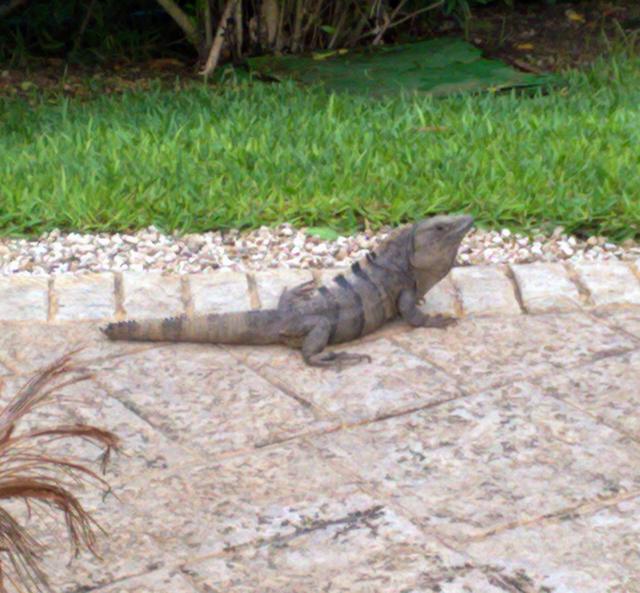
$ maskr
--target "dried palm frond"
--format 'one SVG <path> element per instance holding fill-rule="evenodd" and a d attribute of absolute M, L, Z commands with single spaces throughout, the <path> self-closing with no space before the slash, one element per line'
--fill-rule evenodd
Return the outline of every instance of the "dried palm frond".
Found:
<path fill-rule="evenodd" d="M 34 409 L 45 404 L 62 388 L 85 381 L 92 376 L 72 366 L 70 352 L 29 380 L 0 412 L 0 593 L 6 593 L 6 584 L 10 583 L 18 593 L 39 593 L 51 591 L 48 579 L 40 564 L 45 546 L 1 504 L 12 499 L 24 502 L 28 511 L 37 506 L 49 512 L 60 513 L 64 519 L 72 551 L 77 555 L 83 547 L 96 554 L 96 531 L 102 530 L 71 490 L 75 487 L 93 481 L 108 491 L 108 486 L 102 478 L 79 462 L 47 453 L 47 446 L 55 440 L 74 438 L 86 440 L 103 448 L 102 463 L 103 471 L 112 450 L 117 449 L 117 438 L 111 432 L 87 425 L 63 425 L 18 431 L 19 423 Z"/>

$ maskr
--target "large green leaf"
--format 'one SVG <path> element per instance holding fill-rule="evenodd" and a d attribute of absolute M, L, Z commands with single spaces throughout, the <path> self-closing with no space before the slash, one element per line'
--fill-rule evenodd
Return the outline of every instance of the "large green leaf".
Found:
<path fill-rule="evenodd" d="M 266 56 L 249 59 L 249 67 L 258 75 L 278 80 L 291 79 L 304 83 L 322 83 L 328 90 L 354 92 L 376 95 L 382 95 L 407 91 L 441 96 L 463 91 L 500 90 L 518 87 L 536 87 L 552 83 L 556 78 L 549 75 L 538 75 L 517 71 L 501 61 L 483 58 L 480 50 L 459 38 L 440 38 L 403 45 L 387 46 L 354 51 L 342 50 L 315 54 L 311 56 Z"/>

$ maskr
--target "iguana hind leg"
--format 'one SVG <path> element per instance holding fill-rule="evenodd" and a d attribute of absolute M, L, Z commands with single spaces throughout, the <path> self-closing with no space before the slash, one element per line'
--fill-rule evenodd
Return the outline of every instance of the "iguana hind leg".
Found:
<path fill-rule="evenodd" d="M 309 299 L 316 289 L 316 284 L 314 280 L 312 280 L 288 289 L 286 287 L 282 292 L 278 304 L 278 309 L 284 309 L 295 305 L 296 301 L 304 301 Z"/>
<path fill-rule="evenodd" d="M 371 362 L 371 356 L 345 352 L 324 352 L 325 347 L 328 345 L 331 328 L 331 324 L 329 320 L 323 317 L 314 317 L 308 321 L 309 330 L 304 339 L 302 345 L 302 354 L 305 362 L 311 366 L 326 367 L 333 366 L 340 367 L 357 364 L 364 361 Z"/>

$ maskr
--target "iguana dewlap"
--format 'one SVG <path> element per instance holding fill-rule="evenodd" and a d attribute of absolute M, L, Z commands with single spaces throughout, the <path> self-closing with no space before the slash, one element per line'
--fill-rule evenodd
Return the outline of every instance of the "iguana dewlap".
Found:
<path fill-rule="evenodd" d="M 425 315 L 416 305 L 432 287 L 447 275 L 454 263 L 460 243 L 473 224 L 471 216 L 436 216 L 398 229 L 374 252 L 369 253 L 362 261 L 353 264 L 349 272 L 336 276 L 329 284 L 318 287 L 311 281 L 283 292 L 276 309 L 119 322 L 107 325 L 102 331 L 112 340 L 221 343 L 225 344 L 284 344 L 301 349 L 305 362 L 315 366 L 343 365 L 369 360 L 369 356 L 344 352 L 325 352 L 325 346 L 354 340 L 372 332 L 399 315 L 413 326 L 444 327 L 453 322 L 451 318 Z"/>

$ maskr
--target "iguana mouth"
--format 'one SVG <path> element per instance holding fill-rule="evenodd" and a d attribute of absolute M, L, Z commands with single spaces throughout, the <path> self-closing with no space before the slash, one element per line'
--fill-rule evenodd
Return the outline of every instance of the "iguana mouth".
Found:
<path fill-rule="evenodd" d="M 472 227 L 474 223 L 473 217 L 469 215 L 460 216 L 461 221 L 456 225 L 452 231 L 452 234 L 463 235 L 467 233 Z"/>

